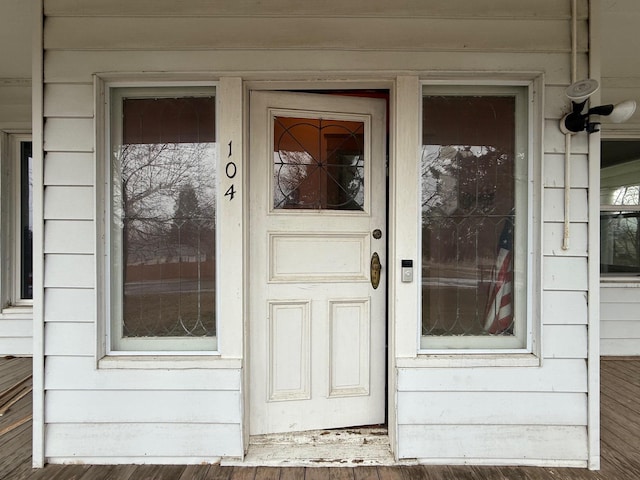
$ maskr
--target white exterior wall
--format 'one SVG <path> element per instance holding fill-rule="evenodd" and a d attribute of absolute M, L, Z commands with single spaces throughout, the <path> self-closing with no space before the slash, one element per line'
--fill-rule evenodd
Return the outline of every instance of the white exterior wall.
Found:
<path fill-rule="evenodd" d="M 602 282 L 600 293 L 601 299 L 600 306 L 601 328 L 601 355 L 610 356 L 635 356 L 640 355 L 640 283 L 633 281 L 628 283 L 610 282 Z"/>
<path fill-rule="evenodd" d="M 4 46 L 0 51 L 0 153 L 2 157 L 2 179 L 0 183 L 0 216 L 4 217 L 13 204 L 3 193 L 3 189 L 8 187 L 6 180 L 14 177 L 6 170 L 13 159 L 13 152 L 9 150 L 7 133 L 31 133 L 31 27 L 32 7 L 30 3 L 19 0 L 5 0 L 2 5 L 3 13 L 0 17 L 0 44 Z M 32 354 L 32 309 L 19 308 L 0 311 L 0 356 L 7 355 L 28 356 Z M 5 288 L 9 288 L 10 282 L 6 275 L 6 264 L 12 257 L 4 252 L 10 246 L 2 243 L 7 237 L 2 235 L 2 227 L 0 231 L 0 251 L 4 253 L 0 259 L 0 280 Z M 6 292 L 0 292 L 0 297 L 4 301 L 7 297 Z"/>
<path fill-rule="evenodd" d="M 640 5 L 635 0 L 621 0 L 617 2 L 603 2 L 602 13 L 602 31 L 607 33 L 602 35 L 602 103 L 616 103 L 634 98 L 640 104 L 640 63 L 637 59 L 640 40 L 637 35 L 637 26 L 640 21 Z M 640 280 L 632 277 L 624 281 L 603 281 L 601 288 L 601 355 L 640 355 Z M 640 110 L 637 110 L 630 120 L 622 124 L 603 123 L 602 139 L 618 139 L 640 140 Z"/>
<path fill-rule="evenodd" d="M 9 140 L 9 134 L 16 133 L 31 133 L 31 83 L 30 78 L 0 79 L 0 150 L 1 162 L 0 201 L 1 217 L 6 220 L 10 215 L 10 209 L 14 208 L 15 199 L 7 193 L 14 186 L 9 183 L 14 182 L 16 172 L 12 169 L 15 159 L 15 152 Z M 33 316 L 31 308 L 22 307 L 2 309 L 0 305 L 0 355 L 31 356 L 33 349 Z M 7 264 L 12 261 L 15 250 L 13 242 L 9 243 L 6 233 L 0 230 L 0 258 L 0 279 L 1 285 L 8 289 L 12 288 L 14 279 L 8 275 Z M 0 297 L 4 301 L 7 296 L 5 291 Z M 7 222 L 2 221 L 3 228 L 7 226 Z"/>
<path fill-rule="evenodd" d="M 392 287 L 390 344 L 397 358 L 390 362 L 390 399 L 390 433 L 397 456 L 429 462 L 587 465 L 588 456 L 587 306 L 588 274 L 587 227 L 587 138 L 576 136 L 573 145 L 571 191 L 572 249 L 562 252 L 564 138 L 557 125 L 568 106 L 562 91 L 571 82 L 570 1 L 542 0 L 519 5 L 509 0 L 413 2 L 399 6 L 389 1 L 302 3 L 288 0 L 251 4 L 234 2 L 107 1 L 46 0 L 44 37 L 45 263 L 44 283 L 45 381 L 45 457 L 50 461 L 183 463 L 241 454 L 243 422 L 243 378 L 241 368 L 217 368 L 213 360 L 184 370 L 148 362 L 134 369 L 96 367 L 96 309 L 95 107 L 92 76 L 97 73 L 186 72 L 209 73 L 213 79 L 228 75 L 256 80 L 281 80 L 362 78 L 392 82 L 397 74 L 412 79 L 440 72 L 473 80 L 475 72 L 495 80 L 509 74 L 543 75 L 544 117 L 532 126 L 543 141 L 539 178 L 532 179 L 543 207 L 536 258 L 538 278 L 534 323 L 539 356 L 528 355 L 526 360 L 492 356 L 451 362 L 417 355 L 417 315 L 402 315 L 416 306 L 418 299 Z M 580 0 L 579 5 L 579 78 L 587 76 L 587 1 Z M 406 242 L 403 230 L 390 233 L 391 258 L 417 258 L 417 243 Z M 417 230 L 418 215 L 407 223 L 400 222 L 404 205 L 392 199 L 391 221 Z M 414 162 L 399 154 L 412 152 L 398 133 L 391 162 Z M 391 121 L 407 122 L 405 111 L 399 98 Z M 398 183 L 391 192 L 407 189 Z"/>

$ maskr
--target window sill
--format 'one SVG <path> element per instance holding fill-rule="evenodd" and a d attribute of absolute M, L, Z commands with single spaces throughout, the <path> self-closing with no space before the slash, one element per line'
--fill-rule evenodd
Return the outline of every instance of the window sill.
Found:
<path fill-rule="evenodd" d="M 102 357 L 98 362 L 98 369 L 136 369 L 141 370 L 164 369 L 238 369 L 242 368 L 242 360 L 234 358 L 222 358 L 218 355 L 199 355 L 189 356 L 167 355 L 158 356 L 115 355 Z"/>
<path fill-rule="evenodd" d="M 480 354 L 430 354 L 422 353 L 414 358 L 398 358 L 396 361 L 396 367 L 401 368 L 437 368 L 448 367 L 465 368 L 488 367 L 537 367 L 541 366 L 541 358 L 531 353 L 505 354 L 494 353 Z"/>
<path fill-rule="evenodd" d="M 29 305 L 30 306 L 10 306 L 0 310 L 0 319 L 33 319 L 33 307 Z"/>
<path fill-rule="evenodd" d="M 608 288 L 636 288 L 640 287 L 640 276 L 636 275 L 631 276 L 601 276 L 600 281 L 601 287 Z"/>

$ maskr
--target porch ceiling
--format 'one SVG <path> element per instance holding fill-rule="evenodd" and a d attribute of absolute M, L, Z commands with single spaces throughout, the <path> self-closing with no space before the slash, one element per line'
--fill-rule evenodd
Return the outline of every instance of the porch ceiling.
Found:
<path fill-rule="evenodd" d="M 31 78 L 32 16 L 31 12 L 36 2 L 21 0 L 3 0 L 0 4 L 0 82 L 16 79 L 22 80 Z"/>

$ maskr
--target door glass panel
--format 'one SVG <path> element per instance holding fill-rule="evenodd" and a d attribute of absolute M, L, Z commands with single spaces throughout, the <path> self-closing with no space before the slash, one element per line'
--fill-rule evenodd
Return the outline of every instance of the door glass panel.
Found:
<path fill-rule="evenodd" d="M 362 211 L 364 207 L 364 122 L 286 117 L 274 117 L 273 203 L 274 209 L 309 209 Z"/>

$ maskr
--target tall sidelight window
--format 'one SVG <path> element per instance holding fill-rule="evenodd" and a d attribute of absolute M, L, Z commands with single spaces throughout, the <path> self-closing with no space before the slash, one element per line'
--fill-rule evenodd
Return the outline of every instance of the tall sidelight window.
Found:
<path fill-rule="evenodd" d="M 216 349 L 216 158 L 215 117 L 216 107 L 214 87 L 169 88 L 115 88 L 111 90 L 111 145 L 110 186 L 111 330 L 111 351 L 210 351 Z"/>
<path fill-rule="evenodd" d="M 527 329 L 527 250 L 528 228 L 527 89 L 523 87 L 478 87 L 464 86 L 450 87 L 426 85 L 423 90 L 421 169 L 422 280 L 421 310 L 422 314 L 422 348 L 428 350 L 451 349 L 521 349 L 526 347 Z"/>
<path fill-rule="evenodd" d="M 30 135 L 0 133 L 0 144 L 2 148 L 0 156 L 0 164 L 2 168 L 2 175 L 0 179 L 0 244 L 0 310 L 7 307 L 31 307 L 33 298 L 33 174 L 32 143 Z"/>
<path fill-rule="evenodd" d="M 601 163 L 601 230 L 600 240 L 601 272 L 604 277 L 633 277 L 636 281 L 640 276 L 640 144 L 640 140 L 612 140 L 602 142 Z"/>
<path fill-rule="evenodd" d="M 33 294 L 33 180 L 33 176 L 32 141 L 21 141 L 19 148 L 20 184 L 19 188 L 20 194 L 20 202 L 18 226 L 20 238 L 19 243 L 19 263 L 19 298 L 22 300 L 33 300 Z"/>

